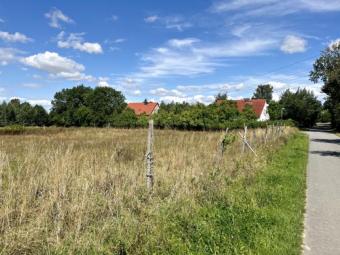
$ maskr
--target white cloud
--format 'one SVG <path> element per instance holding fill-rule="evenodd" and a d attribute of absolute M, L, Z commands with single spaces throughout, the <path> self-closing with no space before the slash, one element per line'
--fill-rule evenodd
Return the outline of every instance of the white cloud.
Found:
<path fill-rule="evenodd" d="M 1 18 L 0 19 L 0 23 L 5 23 L 5 20 Z"/>
<path fill-rule="evenodd" d="M 160 18 L 156 15 L 151 15 L 153 16 L 149 16 L 144 19 L 145 22 L 148 23 L 153 23 L 159 19 Z"/>
<path fill-rule="evenodd" d="M 183 17 L 179 16 L 170 16 L 160 17 L 156 15 L 152 15 L 145 18 L 144 21 L 147 23 L 153 23 L 158 22 L 164 26 L 168 29 L 175 29 L 179 31 L 183 31 L 185 29 L 192 27 L 192 24 L 184 19 Z"/>
<path fill-rule="evenodd" d="M 126 39 L 124 38 L 118 38 L 114 40 L 114 43 L 122 43 L 126 41 Z"/>
<path fill-rule="evenodd" d="M 110 84 L 108 82 L 109 78 L 105 77 L 99 77 L 99 80 L 97 86 L 100 87 L 110 87 Z"/>
<path fill-rule="evenodd" d="M 220 0 L 214 2 L 210 9 L 213 12 L 221 12 L 238 11 L 238 15 L 242 16 L 247 15 L 257 16 L 264 15 L 277 15 L 282 16 L 301 11 L 319 12 L 340 11 L 340 0 L 287 0 L 283 1 L 279 0 L 227 0 Z"/>
<path fill-rule="evenodd" d="M 156 96 L 159 101 L 170 102 L 182 102 L 184 101 L 190 103 L 198 103 L 196 102 L 207 104 L 212 103 L 215 99 L 215 94 L 227 92 L 229 97 L 230 96 L 239 91 L 243 89 L 244 87 L 243 83 L 234 84 L 224 83 L 211 83 L 213 84 L 189 85 L 179 85 L 172 89 L 162 87 L 155 89 L 150 90 L 150 94 Z"/>
<path fill-rule="evenodd" d="M 159 98 L 159 101 L 162 101 L 166 103 L 175 102 L 181 103 L 183 102 L 192 103 L 190 104 L 198 103 L 209 104 L 215 101 L 215 97 L 210 95 L 209 96 L 201 95 L 196 95 L 194 96 L 186 96 L 182 97 L 178 96 L 163 96 Z"/>
<path fill-rule="evenodd" d="M 45 107 L 46 108 L 50 108 L 52 105 L 50 100 L 44 99 L 28 99 L 23 101 L 26 101 L 33 105 L 40 105 Z"/>
<path fill-rule="evenodd" d="M 241 37 L 242 37 L 253 27 L 249 24 L 241 24 L 232 28 L 231 32 L 234 36 Z M 262 28 L 263 30 L 263 25 Z"/>
<path fill-rule="evenodd" d="M 263 54 L 265 50 L 271 49 L 276 47 L 278 43 L 275 39 L 252 39 L 246 38 L 241 40 L 207 44 L 199 43 L 198 39 L 185 40 L 173 39 L 166 43 L 171 47 L 162 47 L 156 48 L 145 54 L 142 57 L 143 64 L 140 69 L 140 72 L 136 76 L 144 78 L 153 78 L 157 77 L 178 75 L 182 76 L 202 74 L 213 73 L 218 66 L 223 66 L 221 61 L 225 58 L 246 56 Z"/>
<path fill-rule="evenodd" d="M 141 91 L 137 89 L 138 90 L 135 90 L 131 93 L 136 96 L 137 96 L 141 95 Z"/>
<path fill-rule="evenodd" d="M 90 80 L 94 77 L 85 74 L 82 72 L 86 69 L 83 65 L 78 63 L 71 59 L 64 57 L 60 56 L 58 53 L 46 51 L 46 52 L 37 54 L 27 57 L 21 59 L 21 62 L 26 65 L 33 67 L 37 69 L 45 71 L 49 73 L 51 77 L 56 78 L 62 78 L 70 80 Z"/>
<path fill-rule="evenodd" d="M 0 48 L 0 65 L 4 66 L 13 61 L 17 60 L 17 54 L 21 52 L 20 51 L 16 49 L 12 48 Z"/>
<path fill-rule="evenodd" d="M 19 42 L 23 43 L 27 42 L 32 41 L 32 39 L 23 34 L 16 32 L 12 34 L 8 32 L 2 31 L 0 31 L 0 39 L 9 42 Z"/>
<path fill-rule="evenodd" d="M 188 93 L 193 91 L 196 93 L 211 93 L 215 94 L 219 93 L 235 91 L 239 91 L 244 88 L 244 83 L 237 83 L 233 84 L 227 83 L 213 83 L 211 84 L 191 85 L 180 85 L 175 88 L 179 90 L 179 91 Z"/>
<path fill-rule="evenodd" d="M 183 39 L 172 39 L 168 41 L 168 44 L 173 47 L 181 48 L 184 47 L 191 46 L 195 43 L 199 42 L 200 40 L 196 38 L 187 38 Z"/>
<path fill-rule="evenodd" d="M 85 52 L 92 54 L 99 54 L 103 52 L 101 45 L 99 43 L 95 43 L 85 42 L 84 41 L 83 37 L 84 33 L 70 33 L 68 37 L 64 40 L 65 34 L 66 33 L 62 31 L 57 37 L 59 41 L 57 43 L 59 48 L 71 48 Z"/>
<path fill-rule="evenodd" d="M 175 29 L 179 31 L 183 31 L 185 29 L 189 28 L 193 26 L 190 22 L 186 21 L 185 20 L 185 19 L 179 16 L 171 16 L 169 17 L 165 17 L 163 20 L 167 29 Z"/>
<path fill-rule="evenodd" d="M 46 13 L 45 16 L 47 18 L 50 20 L 49 25 L 54 28 L 61 28 L 61 22 L 68 23 L 74 23 L 74 22 L 71 18 L 67 16 L 60 10 L 56 8 L 54 8 L 49 11 L 51 12 Z"/>
<path fill-rule="evenodd" d="M 169 89 L 171 90 L 163 88 L 162 88 L 158 88 L 156 89 L 150 90 L 150 92 L 152 95 L 161 96 L 172 96 L 181 97 L 185 96 L 185 94 L 175 89 Z"/>
<path fill-rule="evenodd" d="M 283 41 L 280 49 L 284 52 L 290 54 L 295 53 L 302 52 L 306 51 L 307 41 L 300 37 L 292 35 L 289 35 L 285 37 Z"/>

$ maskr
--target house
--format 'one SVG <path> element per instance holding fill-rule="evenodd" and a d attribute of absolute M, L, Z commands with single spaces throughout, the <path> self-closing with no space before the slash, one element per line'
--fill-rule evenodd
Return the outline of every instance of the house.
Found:
<path fill-rule="evenodd" d="M 268 111 L 268 105 L 265 99 L 244 99 L 240 100 L 236 100 L 236 106 L 239 112 L 242 112 L 244 108 L 246 105 L 250 105 L 255 113 L 256 116 L 258 121 L 265 121 L 270 119 Z"/>
<path fill-rule="evenodd" d="M 150 116 L 158 112 L 159 108 L 159 104 L 156 102 L 143 102 L 141 103 L 128 103 L 128 108 L 132 109 L 135 113 L 137 116 L 145 114 L 145 115 Z"/>
<path fill-rule="evenodd" d="M 236 106 L 239 112 L 242 112 L 245 106 L 248 105 L 252 107 L 253 111 L 254 111 L 258 121 L 265 121 L 270 119 L 268 111 L 268 105 L 265 99 L 243 99 L 239 100 L 235 100 Z M 217 100 L 216 103 L 219 104 L 224 100 Z"/>

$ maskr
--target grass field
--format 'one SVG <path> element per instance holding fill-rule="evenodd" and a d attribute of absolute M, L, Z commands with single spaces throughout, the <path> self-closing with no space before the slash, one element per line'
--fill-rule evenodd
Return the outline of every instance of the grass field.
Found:
<path fill-rule="evenodd" d="M 282 137 L 265 144 L 249 140 L 256 147 L 257 157 L 250 153 L 240 154 L 241 148 L 239 139 L 228 147 L 222 160 L 216 165 L 216 155 L 221 137 L 220 132 L 188 132 L 164 130 L 156 130 L 154 150 L 155 166 L 155 186 L 151 194 L 146 190 L 144 157 L 146 148 L 146 130 L 92 129 L 61 129 L 14 136 L 10 135 L 0 135 L 0 254 L 298 254 L 300 249 L 304 200 L 307 139 L 292 128 L 287 128 Z M 262 131 L 257 131 L 256 137 L 260 137 Z"/>

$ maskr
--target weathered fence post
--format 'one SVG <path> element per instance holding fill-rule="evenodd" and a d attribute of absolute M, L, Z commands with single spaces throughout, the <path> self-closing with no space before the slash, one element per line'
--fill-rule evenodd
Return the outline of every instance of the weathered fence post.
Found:
<path fill-rule="evenodd" d="M 245 128 L 244 135 L 240 134 L 242 133 L 240 131 L 239 134 L 242 140 L 243 144 L 242 151 L 243 149 L 242 153 L 243 153 L 245 149 L 245 145 L 246 146 L 253 152 L 256 157 L 257 155 L 253 148 L 252 148 L 247 140 L 247 136 L 246 138 L 247 132 L 247 126 L 245 126 Z"/>
<path fill-rule="evenodd" d="M 242 144 L 242 153 L 246 152 L 245 151 L 246 142 L 245 144 L 245 142 L 247 138 L 247 127 L 248 126 L 244 125 L 244 132 Z"/>
<path fill-rule="evenodd" d="M 147 189 L 150 190 L 153 188 L 154 179 L 153 172 L 153 144 L 154 128 L 153 121 L 152 118 L 149 122 L 148 134 L 147 143 L 146 164 L 146 171 L 147 185 Z"/>

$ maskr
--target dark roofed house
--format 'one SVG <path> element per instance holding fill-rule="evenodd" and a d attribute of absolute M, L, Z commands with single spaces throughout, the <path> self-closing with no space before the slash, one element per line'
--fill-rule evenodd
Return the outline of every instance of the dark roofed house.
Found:
<path fill-rule="evenodd" d="M 264 121 L 269 120 L 268 105 L 265 99 L 241 99 L 234 102 L 236 102 L 236 106 L 239 112 L 242 112 L 246 105 L 248 105 L 252 107 L 253 111 L 254 111 L 258 121 Z M 224 100 L 217 100 L 216 103 L 219 104 Z"/>
<path fill-rule="evenodd" d="M 128 108 L 132 109 L 134 111 L 137 116 L 145 114 L 145 115 L 150 116 L 157 112 L 159 109 L 159 104 L 156 102 L 143 102 L 141 103 L 128 103 Z"/>

